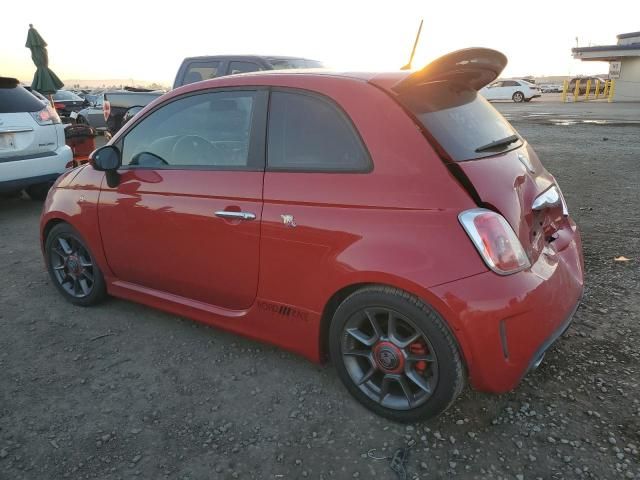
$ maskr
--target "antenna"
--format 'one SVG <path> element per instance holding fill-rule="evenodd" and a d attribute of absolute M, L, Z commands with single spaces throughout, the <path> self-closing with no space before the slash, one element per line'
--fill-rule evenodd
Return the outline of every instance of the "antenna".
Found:
<path fill-rule="evenodd" d="M 423 19 L 421 19 L 420 23 L 414 43 L 411 53 L 410 58 L 408 63 L 402 67 L 401 66 L 401 70 L 409 70 L 412 68 L 412 64 L 414 56 L 420 36 L 422 27 L 423 25 Z"/>

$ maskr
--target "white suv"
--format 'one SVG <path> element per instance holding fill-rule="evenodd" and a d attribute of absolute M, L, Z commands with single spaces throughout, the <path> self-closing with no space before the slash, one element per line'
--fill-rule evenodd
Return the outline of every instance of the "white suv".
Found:
<path fill-rule="evenodd" d="M 72 160 L 72 151 L 65 143 L 64 129 L 59 117 L 54 108 L 42 101 L 18 84 L 17 79 L 0 77 L 0 194 L 25 190 L 31 198 L 39 200 L 45 198 L 50 186 Z"/>

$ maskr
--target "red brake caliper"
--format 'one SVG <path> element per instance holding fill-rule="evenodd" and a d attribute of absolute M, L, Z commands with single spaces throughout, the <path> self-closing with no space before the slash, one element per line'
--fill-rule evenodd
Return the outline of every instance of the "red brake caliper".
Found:
<path fill-rule="evenodd" d="M 410 353 L 416 355 L 426 355 L 428 352 L 426 346 L 419 340 L 410 345 L 409 348 Z M 418 373 L 422 374 L 426 371 L 427 367 L 427 362 L 423 360 L 419 360 L 421 361 L 415 362 L 415 368 Z"/>

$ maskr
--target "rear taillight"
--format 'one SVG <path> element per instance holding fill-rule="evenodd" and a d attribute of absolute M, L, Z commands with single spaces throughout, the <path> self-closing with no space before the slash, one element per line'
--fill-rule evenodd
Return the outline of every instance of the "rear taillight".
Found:
<path fill-rule="evenodd" d="M 105 121 L 107 121 L 110 115 L 110 109 L 111 111 L 110 102 L 106 100 L 104 100 L 103 103 L 103 114 Z"/>
<path fill-rule="evenodd" d="M 459 220 L 486 264 L 492 270 L 501 275 L 508 275 L 530 267 L 530 262 L 518 238 L 509 224 L 504 217 L 490 210 L 478 208 L 462 212 L 459 216 Z"/>
<path fill-rule="evenodd" d="M 56 110 L 63 110 L 65 108 L 65 104 L 63 103 L 58 102 L 54 102 L 54 106 Z"/>
<path fill-rule="evenodd" d="M 30 114 L 39 125 L 46 125 L 57 124 L 61 123 L 60 117 L 55 109 L 51 105 L 47 105 L 41 110 L 37 112 L 31 112 Z"/>

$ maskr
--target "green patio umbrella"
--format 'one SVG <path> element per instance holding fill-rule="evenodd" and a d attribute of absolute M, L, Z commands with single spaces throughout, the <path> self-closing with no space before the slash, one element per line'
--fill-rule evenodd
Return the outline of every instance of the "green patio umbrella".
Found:
<path fill-rule="evenodd" d="M 64 85 L 54 72 L 48 68 L 48 61 L 47 44 L 34 27 L 30 23 L 27 39 L 25 46 L 31 50 L 31 56 L 34 63 L 37 68 L 33 79 L 31 88 L 43 94 L 50 96 L 58 90 Z"/>

